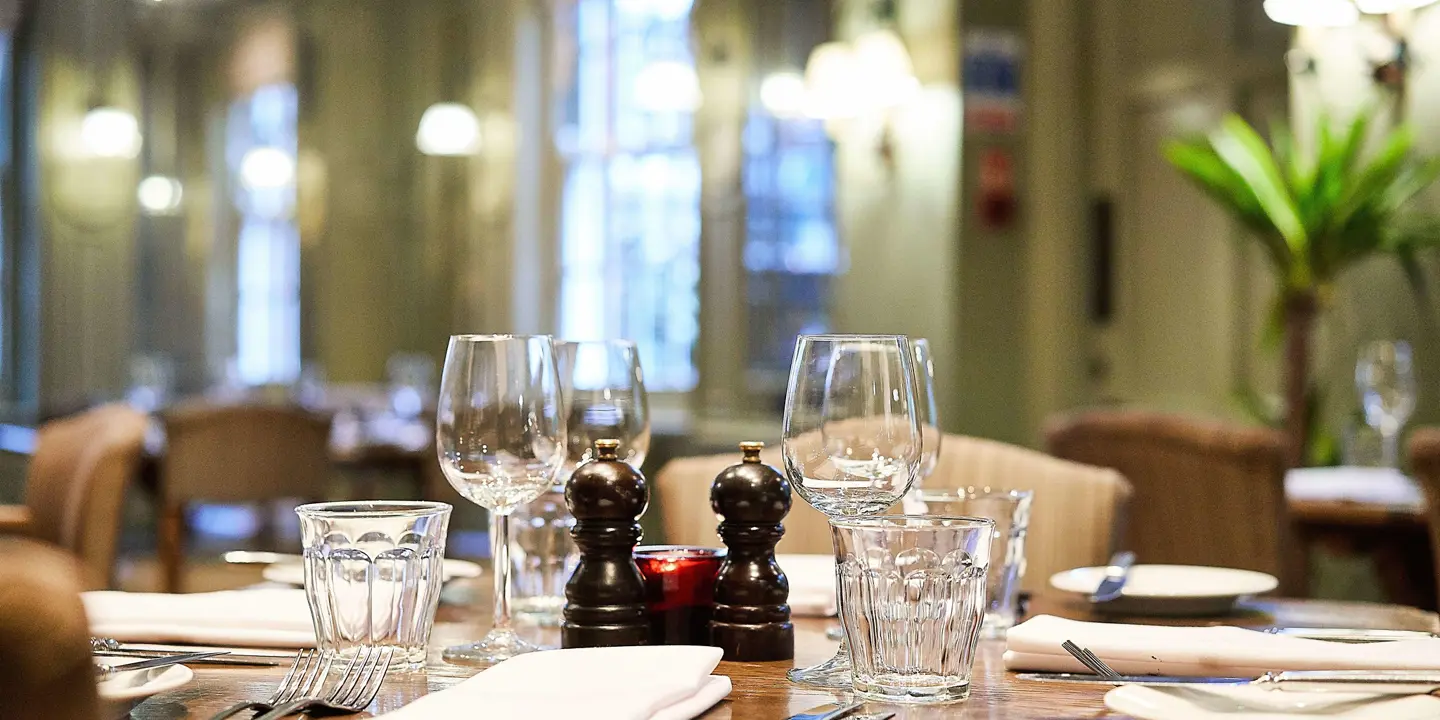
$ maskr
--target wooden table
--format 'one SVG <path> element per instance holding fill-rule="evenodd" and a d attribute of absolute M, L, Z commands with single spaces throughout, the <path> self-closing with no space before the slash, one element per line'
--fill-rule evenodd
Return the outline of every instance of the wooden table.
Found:
<path fill-rule="evenodd" d="M 1003 669 L 1003 641 L 983 641 L 974 671 L 974 690 L 965 703 L 936 706 L 885 706 L 874 703 L 866 709 L 894 709 L 898 720 L 980 719 L 993 720 L 1076 720 L 1101 716 L 1121 720 L 1123 716 L 1105 714 L 1103 699 L 1106 687 L 1020 681 Z M 707 720 L 778 720 L 846 696 L 793 685 L 786 680 L 785 671 L 794 665 L 808 665 L 828 658 L 837 645 L 824 637 L 829 620 L 797 618 L 797 656 L 795 662 L 721 663 L 716 672 L 731 677 L 734 687 L 728 699 L 701 716 Z M 1354 627 L 1440 631 L 1440 620 L 1432 613 L 1398 606 L 1332 602 L 1259 600 L 1247 604 L 1237 615 L 1213 623 L 1258 626 L 1275 624 L 1299 627 Z M 236 701 L 267 696 L 283 675 L 284 668 L 229 668 L 201 666 L 192 684 L 144 703 L 131 716 L 137 720 L 203 719 Z M 478 611 L 443 608 L 444 620 L 437 624 L 430 666 L 425 674 L 391 676 L 371 712 L 390 712 L 429 692 L 445 689 L 475 672 L 438 662 L 439 647 L 477 638 L 486 624 Z M 1033 603 L 1033 611 L 1090 620 L 1085 609 L 1042 598 Z"/>

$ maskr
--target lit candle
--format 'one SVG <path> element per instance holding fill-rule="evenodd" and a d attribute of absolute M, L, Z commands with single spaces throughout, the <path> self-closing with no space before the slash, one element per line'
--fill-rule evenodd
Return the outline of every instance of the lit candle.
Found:
<path fill-rule="evenodd" d="M 709 631 L 715 579 L 725 555 L 725 549 L 683 546 L 646 546 L 636 548 L 634 556 L 645 583 L 651 631 L 650 640 L 651 645 L 710 645 Z"/>

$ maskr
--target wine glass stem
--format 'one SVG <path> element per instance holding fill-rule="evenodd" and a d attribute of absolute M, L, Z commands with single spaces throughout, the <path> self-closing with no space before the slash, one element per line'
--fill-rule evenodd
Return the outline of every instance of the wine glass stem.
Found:
<path fill-rule="evenodd" d="M 1384 467 L 1398 467 L 1398 432 L 1388 429 L 1381 429 L 1381 462 Z"/>
<path fill-rule="evenodd" d="M 510 514 L 491 511 L 490 516 L 490 529 L 494 584 L 494 609 L 493 628 L 498 631 L 510 629 L 511 621 L 510 605 L 511 599 L 511 574 L 512 568 L 509 538 Z"/>

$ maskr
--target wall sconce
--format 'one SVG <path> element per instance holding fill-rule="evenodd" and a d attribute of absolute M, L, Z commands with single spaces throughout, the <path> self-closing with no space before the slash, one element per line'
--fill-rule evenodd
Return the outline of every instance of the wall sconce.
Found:
<path fill-rule="evenodd" d="M 179 214 L 183 199 L 183 187 L 178 179 L 166 176 L 152 175 L 143 179 L 137 186 L 137 200 L 144 214 L 155 216 L 167 216 Z"/>
<path fill-rule="evenodd" d="M 475 113 L 469 106 L 458 103 L 442 102 L 431 105 L 423 114 L 417 131 L 416 142 L 418 150 L 426 155 L 455 157 L 476 155 L 479 151 L 481 140 L 480 123 Z"/>
<path fill-rule="evenodd" d="M 130 159 L 138 155 L 142 145 L 142 138 L 136 117 L 126 110 L 110 106 L 95 105 L 81 118 L 80 139 L 85 150 L 93 157 Z"/>

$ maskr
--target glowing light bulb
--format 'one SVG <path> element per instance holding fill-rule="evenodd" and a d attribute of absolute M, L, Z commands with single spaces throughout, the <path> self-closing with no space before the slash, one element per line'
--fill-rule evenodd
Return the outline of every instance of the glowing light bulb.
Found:
<path fill-rule="evenodd" d="M 693 67 L 686 63 L 674 61 L 656 61 L 645 66 L 636 75 L 633 87 L 635 104 L 643 110 L 654 112 L 691 112 L 699 107 L 702 99 L 697 76 Z"/>
<path fill-rule="evenodd" d="M 276 147 L 258 147 L 248 151 L 241 159 L 239 170 L 240 181 L 244 187 L 251 189 L 269 189 L 286 187 L 293 183 L 295 176 L 295 160 L 289 152 Z"/>
<path fill-rule="evenodd" d="M 142 143 L 138 122 L 133 114 L 123 109 L 108 106 L 92 108 L 81 120 L 80 137 L 85 150 L 95 157 L 114 158 L 135 158 L 139 153 Z"/>
<path fill-rule="evenodd" d="M 798 73 L 791 71 L 781 71 L 770 74 L 762 82 L 760 88 L 760 97 L 762 105 L 774 115 L 780 117 L 796 117 L 804 114 L 806 98 L 806 87 L 804 77 Z"/>
<path fill-rule="evenodd" d="M 178 179 L 166 176 L 152 175 L 143 179 L 137 187 L 137 199 L 142 209 L 149 215 L 173 215 L 180 209 L 183 199 L 183 187 Z"/>
<path fill-rule="evenodd" d="M 424 154 L 435 156 L 467 156 L 479 153 L 481 134 L 479 119 L 471 108 L 463 104 L 443 102 L 432 105 L 423 113 L 416 135 L 417 148 Z"/>

